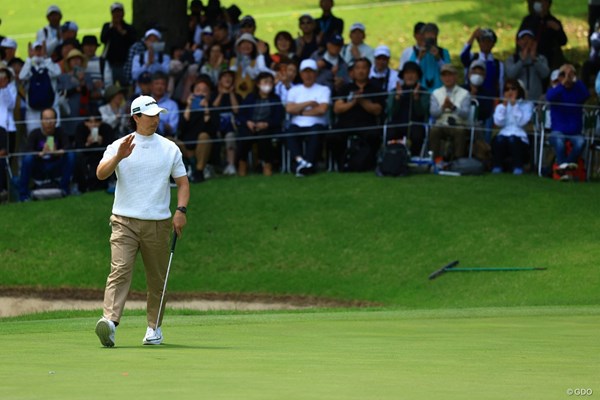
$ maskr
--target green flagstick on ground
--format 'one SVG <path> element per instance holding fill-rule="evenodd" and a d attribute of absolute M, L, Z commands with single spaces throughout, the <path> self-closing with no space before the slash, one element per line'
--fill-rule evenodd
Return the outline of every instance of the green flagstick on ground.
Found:
<path fill-rule="evenodd" d="M 542 267 L 489 267 L 483 268 L 467 267 L 455 268 L 456 264 L 457 266 L 460 261 L 456 260 L 435 271 L 429 276 L 429 280 L 432 280 L 443 274 L 447 272 L 487 272 L 510 271 L 538 271 L 545 270 L 548 268 Z"/>

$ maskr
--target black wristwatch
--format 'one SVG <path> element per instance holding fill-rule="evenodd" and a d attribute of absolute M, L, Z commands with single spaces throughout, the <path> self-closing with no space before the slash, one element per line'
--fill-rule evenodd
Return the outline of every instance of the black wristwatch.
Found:
<path fill-rule="evenodd" d="M 187 208 L 182 206 L 180 206 L 176 208 L 176 210 L 182 212 L 184 214 L 188 213 L 187 212 Z"/>

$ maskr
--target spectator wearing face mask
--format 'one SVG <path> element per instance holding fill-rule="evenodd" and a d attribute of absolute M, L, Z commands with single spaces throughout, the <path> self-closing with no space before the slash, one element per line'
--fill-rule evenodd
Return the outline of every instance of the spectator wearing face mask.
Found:
<path fill-rule="evenodd" d="M 488 28 L 477 28 L 473 33 L 465 45 L 460 55 L 461 62 L 465 68 L 466 77 L 468 75 L 471 63 L 477 60 L 484 62 L 486 72 L 484 81 L 482 84 L 486 91 L 491 93 L 495 96 L 500 96 L 500 90 L 503 86 L 504 76 L 504 64 L 494 57 L 492 51 L 497 41 L 497 37 L 494 31 Z M 475 40 L 477 40 L 480 52 L 472 52 L 472 45 Z"/>
<path fill-rule="evenodd" d="M 280 132 L 284 115 L 281 100 L 273 91 L 274 85 L 274 79 L 272 74 L 267 72 L 261 72 L 257 77 L 254 91 L 247 96 L 243 103 L 239 113 L 240 125 L 240 139 L 237 144 L 238 176 L 246 176 L 248 172 L 248 153 L 255 142 L 258 148 L 258 158 L 262 165 L 263 175 L 268 176 L 272 175 L 272 168 L 274 148 L 272 144 L 272 136 Z M 255 135 L 261 138 L 252 139 Z"/>
<path fill-rule="evenodd" d="M 498 96 L 490 89 L 485 87 L 484 83 L 486 75 L 486 63 L 481 60 L 475 60 L 470 65 L 467 83 L 464 87 L 470 92 L 472 99 L 476 99 L 478 103 L 478 112 L 476 116 L 476 125 L 485 128 L 491 128 L 492 124 L 491 118 L 493 111 L 493 105 L 494 99 Z M 485 140 L 489 143 L 491 139 L 491 131 L 485 129 Z"/>

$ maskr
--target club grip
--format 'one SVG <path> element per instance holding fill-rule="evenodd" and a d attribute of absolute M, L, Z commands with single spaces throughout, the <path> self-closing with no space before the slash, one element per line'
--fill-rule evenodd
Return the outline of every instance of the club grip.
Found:
<path fill-rule="evenodd" d="M 171 243 L 171 253 L 174 253 L 177 240 L 177 233 L 174 231 L 173 230 L 173 235 Z"/>

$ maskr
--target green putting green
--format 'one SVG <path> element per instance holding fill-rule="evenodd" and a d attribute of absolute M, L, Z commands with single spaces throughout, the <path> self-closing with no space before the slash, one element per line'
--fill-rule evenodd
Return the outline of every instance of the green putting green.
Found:
<path fill-rule="evenodd" d="M 126 316 L 117 330 L 117 348 L 103 349 L 94 334 L 95 317 L 36 320 L 4 320 L 0 326 L 2 351 L 0 399 L 105 399 L 109 398 L 234 399 L 506 399 L 546 399 L 566 397 L 569 389 L 585 388 L 600 392 L 600 307 L 529 307 L 423 311 L 371 310 L 327 312 L 295 312 L 187 315 L 166 315 L 164 324 L 165 344 L 157 347 L 141 346 L 146 324 L 142 316 Z"/>

